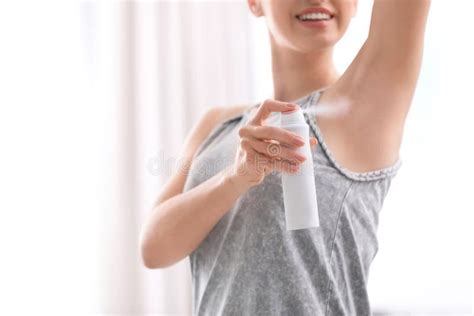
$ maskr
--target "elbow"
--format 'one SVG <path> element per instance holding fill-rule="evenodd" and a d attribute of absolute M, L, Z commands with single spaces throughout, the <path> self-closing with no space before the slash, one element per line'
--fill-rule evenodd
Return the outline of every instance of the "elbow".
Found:
<path fill-rule="evenodd" d="M 146 241 L 146 239 L 141 239 L 140 244 L 140 253 L 141 259 L 143 266 L 149 269 L 161 269 L 166 268 L 174 264 L 175 260 L 166 256 L 166 251 L 161 248 L 155 244 Z"/>
<path fill-rule="evenodd" d="M 140 239 L 139 245 L 141 261 L 144 267 L 148 268 L 149 269 L 156 269 L 161 268 L 161 264 L 160 264 L 158 256 L 159 252 L 156 246 L 154 246 L 150 243 L 149 239 L 145 237 L 147 235 L 142 232 Z"/>
<path fill-rule="evenodd" d="M 143 266 L 149 269 L 158 269 L 159 267 L 159 266 L 156 260 L 151 256 L 150 252 L 145 249 L 147 248 L 142 246 L 141 249 L 141 258 Z"/>
<path fill-rule="evenodd" d="M 159 256 L 160 252 L 158 248 L 159 248 L 156 242 L 158 240 L 158 236 L 156 234 L 152 234 L 153 229 L 150 228 L 150 223 L 147 221 L 142 224 L 142 226 L 139 235 L 139 240 L 138 245 L 139 255 L 141 260 L 141 264 L 145 267 L 149 269 L 156 269 L 160 268 Z"/>
<path fill-rule="evenodd" d="M 140 242 L 140 254 L 143 266 L 146 268 L 153 270 L 154 269 L 159 269 L 164 267 L 163 263 L 161 261 L 159 256 L 160 252 L 158 248 L 156 247 L 151 246 L 147 241 L 142 239 Z"/>
<path fill-rule="evenodd" d="M 150 229 L 146 223 L 142 228 L 139 238 L 139 246 L 138 244 L 141 260 L 143 266 L 149 269 L 159 269 L 168 267 L 175 263 L 173 250 L 166 246 L 167 242 L 169 245 L 169 243 L 163 235 L 157 231 L 161 230 L 156 228 L 159 225 L 154 225 L 154 229 Z"/>

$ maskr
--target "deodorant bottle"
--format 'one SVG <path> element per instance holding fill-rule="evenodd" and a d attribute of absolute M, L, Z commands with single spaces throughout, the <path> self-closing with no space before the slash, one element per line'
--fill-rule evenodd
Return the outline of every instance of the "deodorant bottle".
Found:
<path fill-rule="evenodd" d="M 319 217 L 312 155 L 309 138 L 309 127 L 304 118 L 302 108 L 289 112 L 281 112 L 280 117 L 280 127 L 295 133 L 302 137 L 305 142 L 304 146 L 297 147 L 297 152 L 306 157 L 305 161 L 301 163 L 298 171 L 292 174 L 285 172 L 281 172 L 282 182 L 282 187 L 284 202 L 286 225 L 287 230 L 307 229 L 308 228 L 319 227 Z"/>

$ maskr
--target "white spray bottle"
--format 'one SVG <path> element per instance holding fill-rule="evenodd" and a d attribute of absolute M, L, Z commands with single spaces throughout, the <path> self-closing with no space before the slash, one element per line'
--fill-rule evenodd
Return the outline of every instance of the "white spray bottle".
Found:
<path fill-rule="evenodd" d="M 296 151 L 306 157 L 306 160 L 300 164 L 299 170 L 293 174 L 282 172 L 281 176 L 282 180 L 282 187 L 284 202 L 286 225 L 287 230 L 307 229 L 308 228 L 319 227 L 319 216 L 312 156 L 309 138 L 309 127 L 304 118 L 303 111 L 299 106 L 297 110 L 286 112 L 275 112 L 270 115 L 269 124 L 283 128 L 297 134 L 303 138 L 305 145 L 298 147 Z"/>

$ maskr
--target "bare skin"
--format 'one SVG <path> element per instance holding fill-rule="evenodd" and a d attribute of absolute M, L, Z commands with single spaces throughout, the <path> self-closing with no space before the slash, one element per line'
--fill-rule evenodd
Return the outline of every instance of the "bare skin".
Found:
<path fill-rule="evenodd" d="M 425 26 L 430 5 L 430 0 L 374 0 L 369 34 L 366 41 L 349 67 L 342 75 L 337 74 L 333 61 L 333 48 L 337 41 L 342 37 L 348 26 L 350 19 L 356 14 L 357 0 L 330 0 L 310 1 L 288 0 L 248 0 L 249 7 L 256 17 L 265 17 L 269 29 L 272 57 L 272 65 L 274 88 L 274 99 L 282 101 L 295 100 L 323 87 L 328 87 L 320 98 L 320 104 L 326 107 L 336 107 L 343 101 L 349 110 L 338 115 L 318 115 L 318 123 L 328 147 L 340 164 L 355 172 L 364 172 L 378 169 L 392 165 L 398 159 L 405 121 L 414 93 L 421 64 Z M 328 27 L 323 30 L 304 28 L 295 16 L 307 7 L 324 7 L 334 14 L 333 18 Z"/>
<path fill-rule="evenodd" d="M 269 30 L 272 53 L 272 66 L 274 85 L 274 99 L 265 100 L 252 114 L 249 122 L 239 130 L 240 144 L 233 165 L 192 189 L 182 193 L 187 174 L 185 170 L 190 166 L 195 151 L 213 128 L 228 117 L 247 109 L 248 105 L 211 108 L 197 123 L 187 137 L 180 157 L 185 163 L 171 177 L 162 190 L 142 230 L 140 243 L 144 265 L 150 269 L 167 267 L 186 257 L 197 247 L 223 215 L 228 211 L 239 197 L 251 187 L 260 183 L 270 171 L 296 172 L 302 160 L 290 148 L 297 146 L 293 135 L 277 128 L 271 130 L 262 123 L 271 111 L 285 111 L 287 102 L 298 99 L 320 88 L 328 87 L 322 95 L 319 103 L 325 107 L 336 108 L 343 102 L 348 109 L 331 115 L 318 115 L 317 122 L 331 151 L 340 164 L 355 172 L 365 172 L 390 166 L 397 160 L 402 139 L 404 124 L 415 90 L 422 58 L 424 31 L 430 4 L 430 0 L 374 0 L 369 36 L 352 63 L 341 76 L 336 72 L 332 59 L 333 47 L 346 31 L 351 17 L 356 14 L 357 0 L 328 0 L 314 1 L 284 0 L 247 0 L 251 12 L 257 17 L 265 17 Z M 295 15 L 309 7 L 324 7 L 331 12 L 332 18 L 325 29 L 310 29 L 303 27 Z M 267 147 L 270 141 L 287 145 L 288 150 L 282 150 L 277 157 L 268 155 Z M 314 137 L 310 142 L 313 147 L 316 143 Z"/>

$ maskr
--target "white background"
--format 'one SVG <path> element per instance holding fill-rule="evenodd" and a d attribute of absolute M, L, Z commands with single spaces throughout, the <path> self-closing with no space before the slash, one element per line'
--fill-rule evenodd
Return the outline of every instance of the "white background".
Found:
<path fill-rule="evenodd" d="M 117 110 L 117 104 L 126 104 L 130 95 L 120 90 L 131 78 L 125 78 L 117 60 L 127 56 L 127 37 L 116 29 L 122 19 L 113 5 L 51 1 L 5 1 L 0 6 L 0 314 L 97 314 L 112 312 L 130 315 L 144 312 L 139 299 L 147 293 L 144 285 L 152 275 L 141 273 L 131 287 L 121 281 L 134 269 L 128 257 L 110 256 L 120 253 L 117 249 L 127 244 L 133 249 L 137 232 L 137 227 L 130 230 L 126 216 L 117 217 L 112 210 L 133 202 L 123 197 L 134 187 L 137 177 L 120 175 L 121 167 L 131 164 L 123 154 L 127 147 L 120 145 L 130 134 L 126 113 Z M 401 154 L 403 165 L 393 183 L 381 214 L 379 230 L 380 249 L 370 272 L 369 291 L 374 310 L 398 313 L 409 311 L 419 315 L 434 313 L 448 315 L 472 313 L 472 246 L 473 136 L 474 101 L 473 96 L 474 51 L 472 15 L 474 4 L 471 0 L 433 0 L 427 28 L 424 60 L 418 87 L 406 126 Z M 265 26 L 262 21 L 251 20 L 253 47 L 249 52 L 253 69 L 252 87 L 245 98 L 261 100 L 271 93 L 272 86 Z M 342 71 L 355 55 L 367 31 L 371 3 L 361 1 L 358 14 L 336 52 L 336 64 Z M 184 294 L 160 312 L 168 314 L 190 296 Z M 146 114 L 140 113 L 135 127 L 146 123 Z M 173 291 L 173 282 L 170 278 L 163 288 Z M 191 120 L 195 121 L 200 111 L 194 110 Z M 140 182 L 146 192 L 155 189 Z M 152 150 L 147 147 L 144 157 L 150 157 Z M 149 299 L 159 301 L 160 297 L 150 294 Z M 186 134 L 187 128 L 180 130 L 179 138 Z M 99 81 L 100 93 L 93 89 Z"/>

